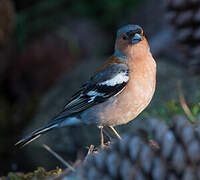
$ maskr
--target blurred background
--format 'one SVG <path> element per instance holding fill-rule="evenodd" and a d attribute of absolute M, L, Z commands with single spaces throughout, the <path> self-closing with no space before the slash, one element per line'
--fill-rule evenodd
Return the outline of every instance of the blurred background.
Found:
<path fill-rule="evenodd" d="M 73 93 L 95 70 L 101 64 L 113 53 L 114 42 L 117 28 L 127 24 L 138 24 L 142 26 L 149 41 L 152 53 L 158 63 L 157 87 L 155 95 L 151 104 L 137 119 L 129 124 L 118 128 L 119 132 L 132 131 L 145 126 L 145 118 L 151 116 L 161 117 L 167 122 L 175 114 L 184 114 L 179 101 L 179 95 L 176 83 L 181 82 L 184 95 L 193 116 L 196 117 L 200 111 L 200 40 L 200 0 L 170 0 L 166 1 L 148 0 L 95 0 L 91 1 L 87 0 L 0 0 L 0 127 L 0 160 L 1 164 L 0 175 L 5 175 L 10 171 L 21 171 L 26 172 L 34 170 L 39 166 L 54 170 L 56 166 L 63 166 L 42 147 L 43 142 L 48 145 L 68 161 L 73 161 L 79 157 L 83 156 L 90 144 L 98 145 L 99 133 L 96 127 L 87 125 L 65 128 L 51 132 L 24 148 L 16 150 L 13 145 L 23 136 L 48 121 L 62 108 L 66 101 Z"/>

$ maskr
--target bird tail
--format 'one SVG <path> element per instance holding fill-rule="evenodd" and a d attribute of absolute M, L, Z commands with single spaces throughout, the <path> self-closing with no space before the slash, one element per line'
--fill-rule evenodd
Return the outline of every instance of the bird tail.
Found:
<path fill-rule="evenodd" d="M 65 118 L 61 116 L 59 117 L 53 121 L 42 127 L 34 131 L 30 134 L 26 136 L 16 143 L 15 146 L 19 147 L 23 147 L 33 141 L 38 138 L 43 134 L 55 128 L 61 127 L 74 125 L 79 124 L 81 123 L 80 119 L 79 119 L 75 117 L 71 117 Z"/>
<path fill-rule="evenodd" d="M 57 122 L 53 122 L 51 123 L 50 123 L 34 131 L 30 134 L 26 136 L 20 140 L 14 145 L 18 147 L 23 147 L 33 141 L 38 138 L 43 134 L 55 128 L 59 127 L 59 124 Z"/>

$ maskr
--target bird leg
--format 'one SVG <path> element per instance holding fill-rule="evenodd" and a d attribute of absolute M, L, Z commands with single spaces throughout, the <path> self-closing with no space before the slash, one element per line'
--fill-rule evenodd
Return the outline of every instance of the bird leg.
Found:
<path fill-rule="evenodd" d="M 101 148 L 103 149 L 105 147 L 104 142 L 103 127 L 104 128 L 103 126 L 98 126 L 99 130 L 100 128 L 100 132 L 101 144 Z"/>
<path fill-rule="evenodd" d="M 121 139 L 120 135 L 118 133 L 114 128 L 113 126 L 108 126 L 108 127 L 118 139 Z"/>

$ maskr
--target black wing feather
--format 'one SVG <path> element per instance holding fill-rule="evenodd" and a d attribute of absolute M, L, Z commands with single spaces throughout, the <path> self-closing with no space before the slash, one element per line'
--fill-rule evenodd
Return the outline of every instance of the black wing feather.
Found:
<path fill-rule="evenodd" d="M 110 80 L 116 76 L 120 73 L 124 72 L 124 75 L 128 77 L 128 72 L 129 70 L 127 65 L 123 64 L 116 64 L 112 65 L 104 71 L 100 72 L 94 76 L 85 84 L 79 89 L 79 91 L 74 94 L 64 107 L 63 111 L 54 119 L 59 119 L 71 115 L 75 113 L 78 113 L 92 106 L 100 103 L 103 102 L 110 97 L 117 95 L 117 94 L 123 90 L 127 83 L 127 80 L 126 82 L 122 82 L 113 86 L 111 86 L 100 84 L 103 82 Z M 88 95 L 89 91 L 90 92 L 93 91 L 102 94 L 102 96 L 96 96 L 96 97 Z"/>

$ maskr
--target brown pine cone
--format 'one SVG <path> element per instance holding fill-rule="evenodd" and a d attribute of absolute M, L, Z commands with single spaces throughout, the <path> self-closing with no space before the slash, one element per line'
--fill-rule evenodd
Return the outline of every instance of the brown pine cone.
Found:
<path fill-rule="evenodd" d="M 200 72 L 200 1 L 198 0 L 167 0 L 169 1 L 164 1 L 166 5 L 166 16 L 171 25 L 173 26 L 176 32 L 175 38 L 176 37 L 182 51 L 185 55 L 186 57 L 183 61 L 184 64 L 193 69 L 195 69 Z"/>
<path fill-rule="evenodd" d="M 174 118 L 174 123 L 170 126 L 163 122 L 157 119 L 149 119 L 149 131 L 153 138 L 153 141 L 158 144 L 159 148 L 155 149 L 151 144 L 150 141 L 146 141 L 143 137 L 130 135 L 130 134 L 124 136 L 121 141 L 116 142 L 108 149 L 102 150 L 96 155 L 90 155 L 88 159 L 78 172 L 80 179 L 86 180 L 109 180 L 113 179 L 126 180 L 139 180 L 152 179 L 159 180 L 163 179 L 172 180 L 180 179 L 187 180 L 200 179 L 200 125 L 194 128 L 183 116 Z"/>

